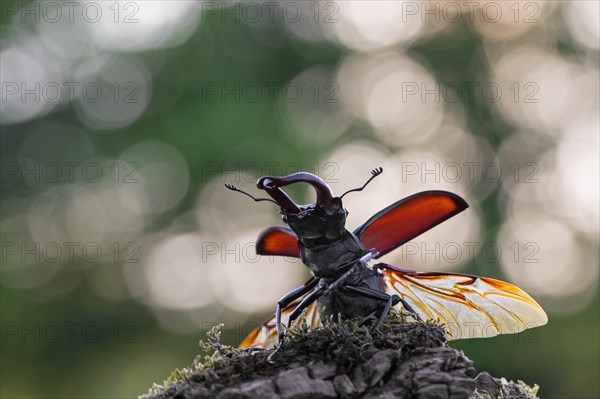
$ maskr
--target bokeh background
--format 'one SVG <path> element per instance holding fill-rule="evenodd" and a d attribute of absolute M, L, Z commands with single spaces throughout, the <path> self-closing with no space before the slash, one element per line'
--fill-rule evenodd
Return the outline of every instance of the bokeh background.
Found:
<path fill-rule="evenodd" d="M 234 345 L 272 310 L 277 299 L 309 276 L 298 261 L 254 256 L 254 241 L 263 227 L 281 222 L 274 207 L 225 190 L 224 181 L 256 193 L 255 178 L 306 170 L 322 176 L 337 193 L 362 184 L 373 167 L 382 166 L 385 172 L 364 191 L 346 197 L 350 229 L 401 197 L 426 189 L 445 189 L 464 196 L 472 208 L 386 257 L 391 264 L 425 270 L 457 271 L 505 279 L 528 291 L 548 312 L 549 325 L 517 335 L 452 343 L 474 359 L 479 370 L 540 385 L 542 398 L 599 398 L 599 75 L 599 3 L 595 1 L 481 1 L 476 2 L 376 1 L 302 1 L 249 3 L 177 1 L 22 2 L 2 1 L 0 55 L 2 98 L 0 103 L 2 173 L 1 196 L 1 398 L 129 398 L 145 392 L 154 381 L 160 383 L 173 369 L 188 366 L 199 351 L 197 343 L 214 324 L 225 323 L 224 340 Z M 300 202 L 310 202 L 312 193 L 302 186 L 290 191 Z"/>

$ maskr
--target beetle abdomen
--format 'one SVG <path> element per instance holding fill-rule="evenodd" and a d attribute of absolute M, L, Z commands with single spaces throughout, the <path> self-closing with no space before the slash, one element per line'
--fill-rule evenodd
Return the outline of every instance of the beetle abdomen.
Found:
<path fill-rule="evenodd" d="M 374 300 L 361 295 L 349 292 L 344 290 L 343 285 L 325 296 L 319 298 L 318 303 L 319 307 L 327 318 L 333 316 L 335 320 L 339 316 L 343 319 L 352 319 L 365 317 L 381 309 L 385 305 L 380 301 Z M 359 287 L 370 288 L 376 290 L 380 290 L 380 277 L 372 270 L 364 267 L 355 274 L 349 276 L 347 282 L 354 286 Z"/>

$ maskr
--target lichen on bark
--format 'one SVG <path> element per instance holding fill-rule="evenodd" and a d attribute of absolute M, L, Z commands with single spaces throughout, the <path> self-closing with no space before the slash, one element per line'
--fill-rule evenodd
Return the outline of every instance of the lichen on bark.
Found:
<path fill-rule="evenodd" d="M 369 399 L 408 398 L 499 398 L 514 399 L 536 398 L 538 387 L 495 378 L 486 373 L 477 374 L 472 361 L 461 352 L 448 346 L 445 330 L 435 323 L 407 322 L 398 314 L 392 314 L 377 332 L 373 332 L 369 323 L 358 323 L 354 321 L 328 322 L 325 326 L 310 330 L 303 324 L 291 332 L 287 340 L 273 358 L 273 364 L 266 360 L 272 350 L 240 350 L 220 343 L 220 329 L 213 329 L 199 346 L 210 355 L 197 356 L 191 367 L 176 371 L 161 385 L 154 385 L 142 399 L 261 398 L 267 399 L 274 398 L 296 399 L 311 398 L 365 398 Z"/>

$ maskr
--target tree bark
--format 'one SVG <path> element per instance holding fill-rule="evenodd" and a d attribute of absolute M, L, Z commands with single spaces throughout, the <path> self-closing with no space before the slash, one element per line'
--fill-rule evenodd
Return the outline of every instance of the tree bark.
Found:
<path fill-rule="evenodd" d="M 256 398 L 266 399 L 277 398 L 293 399 L 338 398 L 346 399 L 439 398 L 536 398 L 537 386 L 532 388 L 521 382 L 516 383 L 495 378 L 484 372 L 477 375 L 473 362 L 462 353 L 448 346 L 443 328 L 435 324 L 407 323 L 397 320 L 388 320 L 375 334 L 366 326 L 360 326 L 353 322 L 331 323 L 315 330 L 297 329 L 272 359 L 274 363 L 268 363 L 267 358 L 271 351 L 239 350 L 220 344 L 218 330 L 209 334 L 208 343 L 200 346 L 214 349 L 214 354 L 201 361 L 199 356 L 190 369 L 177 370 L 162 386 L 155 385 L 143 399 L 190 399 L 213 398 L 219 399 Z"/>

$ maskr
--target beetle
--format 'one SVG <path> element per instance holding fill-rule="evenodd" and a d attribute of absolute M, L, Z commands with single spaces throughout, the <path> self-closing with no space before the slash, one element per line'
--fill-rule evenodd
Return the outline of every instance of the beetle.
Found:
<path fill-rule="evenodd" d="M 370 178 L 361 186 L 336 197 L 326 182 L 314 174 L 301 172 L 281 177 L 269 176 L 261 177 L 257 183 L 257 188 L 263 190 L 272 198 L 257 198 L 231 184 L 225 184 L 228 189 L 247 195 L 255 201 L 267 201 L 277 204 L 286 227 L 276 226 L 267 228 L 260 234 L 256 244 L 257 254 L 300 258 L 306 267 L 310 269 L 312 276 L 304 285 L 283 296 L 277 303 L 275 314 L 248 335 L 239 348 L 272 348 L 278 341 L 280 348 L 292 324 L 303 314 L 308 325 L 314 327 L 321 325 L 321 316 L 351 319 L 374 315 L 378 318 L 373 330 L 378 329 L 394 305 L 399 305 L 418 320 L 437 320 L 444 325 L 451 339 L 489 337 L 504 333 L 514 333 L 546 324 L 548 319 L 544 311 L 536 301 L 516 286 L 499 280 L 458 273 L 422 272 L 381 263 L 369 266 L 369 261 L 377 259 L 468 208 L 466 201 L 457 195 L 446 191 L 424 191 L 400 200 L 377 213 L 350 233 L 345 226 L 347 213 L 341 199 L 349 193 L 362 191 L 383 169 L 372 169 Z M 316 195 L 315 204 L 297 205 L 282 188 L 295 183 L 305 183 L 314 188 Z"/>

